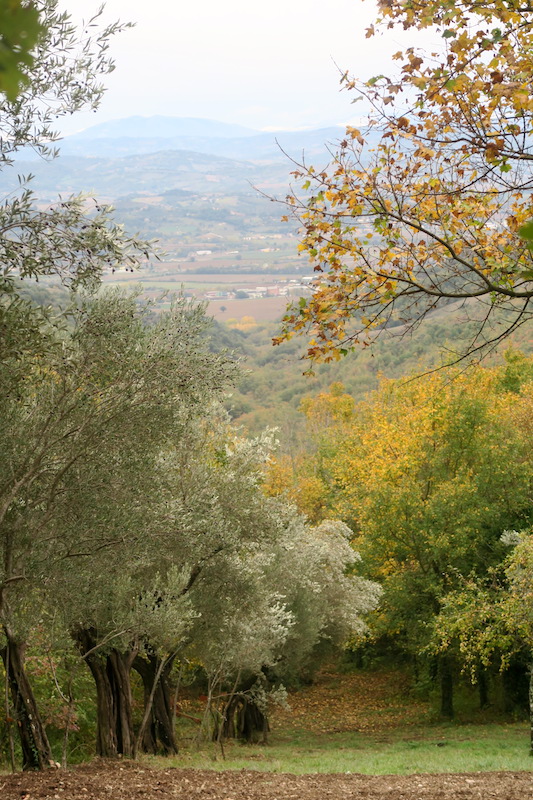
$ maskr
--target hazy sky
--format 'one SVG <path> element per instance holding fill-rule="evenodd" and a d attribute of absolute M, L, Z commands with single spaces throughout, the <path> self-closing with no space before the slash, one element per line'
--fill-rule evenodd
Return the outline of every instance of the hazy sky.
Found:
<path fill-rule="evenodd" d="M 105 80 L 108 90 L 99 113 L 79 115 L 63 127 L 66 133 L 104 120 L 138 114 L 149 116 L 156 114 L 211 118 L 261 129 L 332 125 L 345 122 L 359 115 L 359 106 L 352 106 L 349 93 L 339 91 L 339 67 L 365 78 L 383 70 L 390 56 L 402 43 L 401 33 L 366 40 L 364 31 L 375 15 L 375 0 L 181 0 L 105 0 L 104 20 L 135 21 L 136 27 L 116 37 L 111 48 L 116 61 L 116 71 Z M 60 0 L 75 19 L 86 18 L 101 5 L 98 0 Z"/>

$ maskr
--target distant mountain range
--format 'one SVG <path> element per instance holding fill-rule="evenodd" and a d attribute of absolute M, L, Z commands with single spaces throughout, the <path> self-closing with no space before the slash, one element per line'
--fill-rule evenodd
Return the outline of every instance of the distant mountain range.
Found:
<path fill-rule="evenodd" d="M 59 145 L 62 155 L 89 157 L 112 158 L 174 150 L 184 150 L 233 159 L 266 163 L 286 161 L 284 153 L 298 160 L 304 151 L 307 157 L 329 159 L 328 147 L 335 149 L 336 144 L 343 135 L 342 127 L 332 127 L 313 130 L 262 132 L 210 120 L 164 117 L 131 117 L 94 126 L 82 132 L 65 138 Z"/>
<path fill-rule="evenodd" d="M 44 199 L 51 199 L 59 194 L 89 192 L 111 201 L 130 195 L 158 194 L 174 190 L 182 190 L 204 195 L 249 194 L 258 186 L 269 194 L 286 194 L 294 165 L 291 160 L 311 162 L 317 167 L 325 166 L 337 148 L 344 129 L 337 127 L 297 131 L 261 132 L 239 126 L 206 119 L 136 116 L 96 125 L 59 141 L 60 158 L 48 162 L 36 157 L 34 151 L 28 149 L 19 153 L 15 169 L 0 170 L 0 192 L 17 191 L 19 174 L 35 176 L 30 186 Z"/>

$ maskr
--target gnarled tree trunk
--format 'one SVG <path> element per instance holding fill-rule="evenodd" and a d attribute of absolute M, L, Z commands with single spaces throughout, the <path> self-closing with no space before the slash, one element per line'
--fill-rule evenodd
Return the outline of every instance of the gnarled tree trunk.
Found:
<path fill-rule="evenodd" d="M 151 753 L 176 754 L 178 751 L 173 724 L 172 699 L 169 678 L 174 658 L 170 658 L 165 664 L 162 670 L 153 695 L 149 724 L 145 727 L 139 749 L 144 752 Z M 133 662 L 133 667 L 139 674 L 143 682 L 145 710 L 150 701 L 160 665 L 160 659 L 155 655 L 147 653 L 146 657 L 137 656 Z"/>
<path fill-rule="evenodd" d="M 134 737 L 132 717 L 132 702 L 130 676 L 132 664 L 136 656 L 136 650 L 124 653 L 114 649 L 102 655 L 97 650 L 91 652 L 97 643 L 96 632 L 90 629 L 76 631 L 75 638 L 95 681 L 97 696 L 97 725 L 96 748 L 97 755 L 108 758 L 113 758 L 121 755 L 132 757 L 134 749 Z"/>
<path fill-rule="evenodd" d="M 25 670 L 24 659 L 25 644 L 15 641 L 6 630 L 7 644 L 0 652 L 6 670 L 14 711 L 14 715 L 20 739 L 24 770 L 41 770 L 50 766 L 53 760 L 53 756 L 30 683 Z"/>
<path fill-rule="evenodd" d="M 233 738 L 238 738 L 249 743 L 266 742 L 268 733 L 270 729 L 266 713 L 256 703 L 250 692 L 257 680 L 257 676 L 253 675 L 243 680 L 237 680 L 222 712 L 220 723 L 221 729 L 216 729 L 214 738 L 219 740 Z"/>
<path fill-rule="evenodd" d="M 269 729 L 268 719 L 261 709 L 245 694 L 237 693 L 230 699 L 225 711 L 225 718 L 222 723 L 222 735 L 224 739 L 233 738 L 239 738 L 249 743 L 266 742 Z"/>

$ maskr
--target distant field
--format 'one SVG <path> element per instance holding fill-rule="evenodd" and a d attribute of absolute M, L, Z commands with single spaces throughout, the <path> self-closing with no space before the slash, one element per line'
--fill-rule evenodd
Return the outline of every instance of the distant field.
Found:
<path fill-rule="evenodd" d="M 207 769 L 249 769 L 296 774 L 323 773 L 381 775 L 407 775 L 426 773 L 468 773 L 531 770 L 527 723 L 504 721 L 474 708 L 454 723 L 437 718 L 428 701 L 413 696 L 409 677 L 396 670 L 356 671 L 342 674 L 324 669 L 315 678 L 313 683 L 289 692 L 288 707 L 274 707 L 271 712 L 271 731 L 268 745 L 243 745 L 237 742 L 227 742 L 224 759 L 211 742 L 199 746 L 194 737 L 196 730 L 189 720 L 201 716 L 202 705 L 193 699 L 182 699 L 181 707 L 193 716 L 181 718 L 178 724 L 181 754 L 174 760 L 149 757 L 147 761 L 160 767 L 174 766 Z M 447 795 L 437 790 L 417 793 L 399 785 L 396 792 L 389 785 L 386 792 L 377 796 L 365 791 L 327 793 L 322 797 L 379 799 L 406 798 L 421 800 L 509 797 L 509 789 L 498 792 L 497 785 L 469 796 L 460 789 L 469 783 L 463 778 Z M 318 794 L 280 792 L 277 797 L 297 797 L 303 800 L 317 800 Z M 237 799 L 251 796 L 231 794 Z"/>
<path fill-rule="evenodd" d="M 223 299 L 209 302 L 207 306 L 207 316 L 212 317 L 221 322 L 227 322 L 232 319 L 240 320 L 244 317 L 252 317 L 258 324 L 280 320 L 286 310 L 287 299 L 283 297 L 270 297 L 266 298 L 235 300 Z M 168 308 L 169 303 L 162 302 L 161 308 Z"/>
<path fill-rule="evenodd" d="M 211 290 L 235 288 L 249 288 L 272 285 L 280 281 L 294 279 L 294 274 L 288 273 L 279 275 L 260 273 L 247 274 L 233 273 L 228 274 L 182 273 L 178 272 L 167 275 L 156 272 L 140 271 L 135 273 L 116 273 L 104 277 L 104 284 L 110 286 L 120 286 L 126 289 L 133 289 L 140 286 L 145 290 L 147 296 L 153 299 L 161 292 L 178 293 L 182 288 L 193 292 L 200 297 L 206 292 Z M 258 322 L 278 321 L 284 313 L 289 300 L 284 296 L 251 299 L 231 299 L 221 298 L 208 302 L 208 314 L 219 321 L 226 321 L 233 318 L 240 319 L 245 316 L 252 316 Z"/>
<path fill-rule="evenodd" d="M 213 317 L 219 321 L 225 322 L 232 318 L 240 319 L 245 316 L 252 316 L 258 322 L 274 321 L 279 319 L 285 311 L 287 304 L 287 297 L 269 297 L 254 299 L 230 300 L 223 299 L 210 302 L 208 305 L 208 315 Z"/>
<path fill-rule="evenodd" d="M 264 273 L 240 273 L 236 272 L 220 274 L 216 273 L 165 272 L 161 271 L 151 272 L 140 270 L 134 273 L 128 272 L 118 272 L 112 275 L 107 275 L 103 277 L 104 284 L 118 284 L 122 285 L 139 284 L 147 284 L 166 288 L 170 285 L 193 287 L 197 286 L 213 289 L 220 287 L 258 286 L 271 285 L 281 281 L 298 279 L 294 273 L 287 272 L 282 274 Z"/>
<path fill-rule="evenodd" d="M 183 272 L 176 275 L 176 279 L 180 278 L 184 282 L 189 283 L 196 283 L 196 282 L 217 284 L 244 285 L 270 285 L 279 281 L 295 279 L 295 274 L 287 272 L 282 274 L 261 272 L 249 274 L 241 273 L 215 274 L 197 273 Z"/>

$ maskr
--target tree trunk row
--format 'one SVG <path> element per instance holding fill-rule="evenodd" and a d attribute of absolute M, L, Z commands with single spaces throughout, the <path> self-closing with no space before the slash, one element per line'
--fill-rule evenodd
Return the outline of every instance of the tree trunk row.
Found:
<path fill-rule="evenodd" d="M 82 630 L 76 636 L 79 648 L 86 661 L 95 681 L 97 696 L 97 723 L 96 752 L 100 757 L 113 758 L 119 756 L 133 757 L 135 753 L 135 739 L 132 715 L 132 700 L 130 674 L 132 668 L 138 672 L 143 683 L 145 709 L 149 711 L 149 722 L 142 733 L 138 748 L 141 752 L 169 754 L 178 752 L 173 727 L 172 702 L 169 677 L 173 659 L 169 659 L 164 666 L 154 691 L 154 686 L 160 666 L 160 659 L 151 653 L 144 660 L 135 649 L 125 654 L 113 649 L 104 656 L 93 650 L 97 641 L 93 631 Z"/>
<path fill-rule="evenodd" d="M 75 636 L 78 647 L 85 660 L 95 682 L 97 711 L 96 752 L 100 757 L 113 758 L 120 756 L 133 757 L 135 749 L 135 736 L 133 724 L 131 683 L 130 676 L 133 667 L 143 680 L 145 709 L 151 699 L 150 717 L 138 746 L 139 750 L 150 753 L 178 753 L 173 726 L 172 699 L 169 678 L 172 660 L 165 664 L 151 698 L 154 683 L 161 661 L 154 655 L 149 655 L 146 660 L 138 656 L 135 650 L 125 653 L 113 649 L 103 655 L 94 649 L 97 642 L 95 631 L 79 630 Z M 6 632 L 7 644 L 0 651 L 5 670 L 11 701 L 12 720 L 16 725 L 22 752 L 23 770 L 42 770 L 54 763 L 52 752 L 33 692 L 26 672 L 24 655 L 25 645 L 12 640 Z"/>

